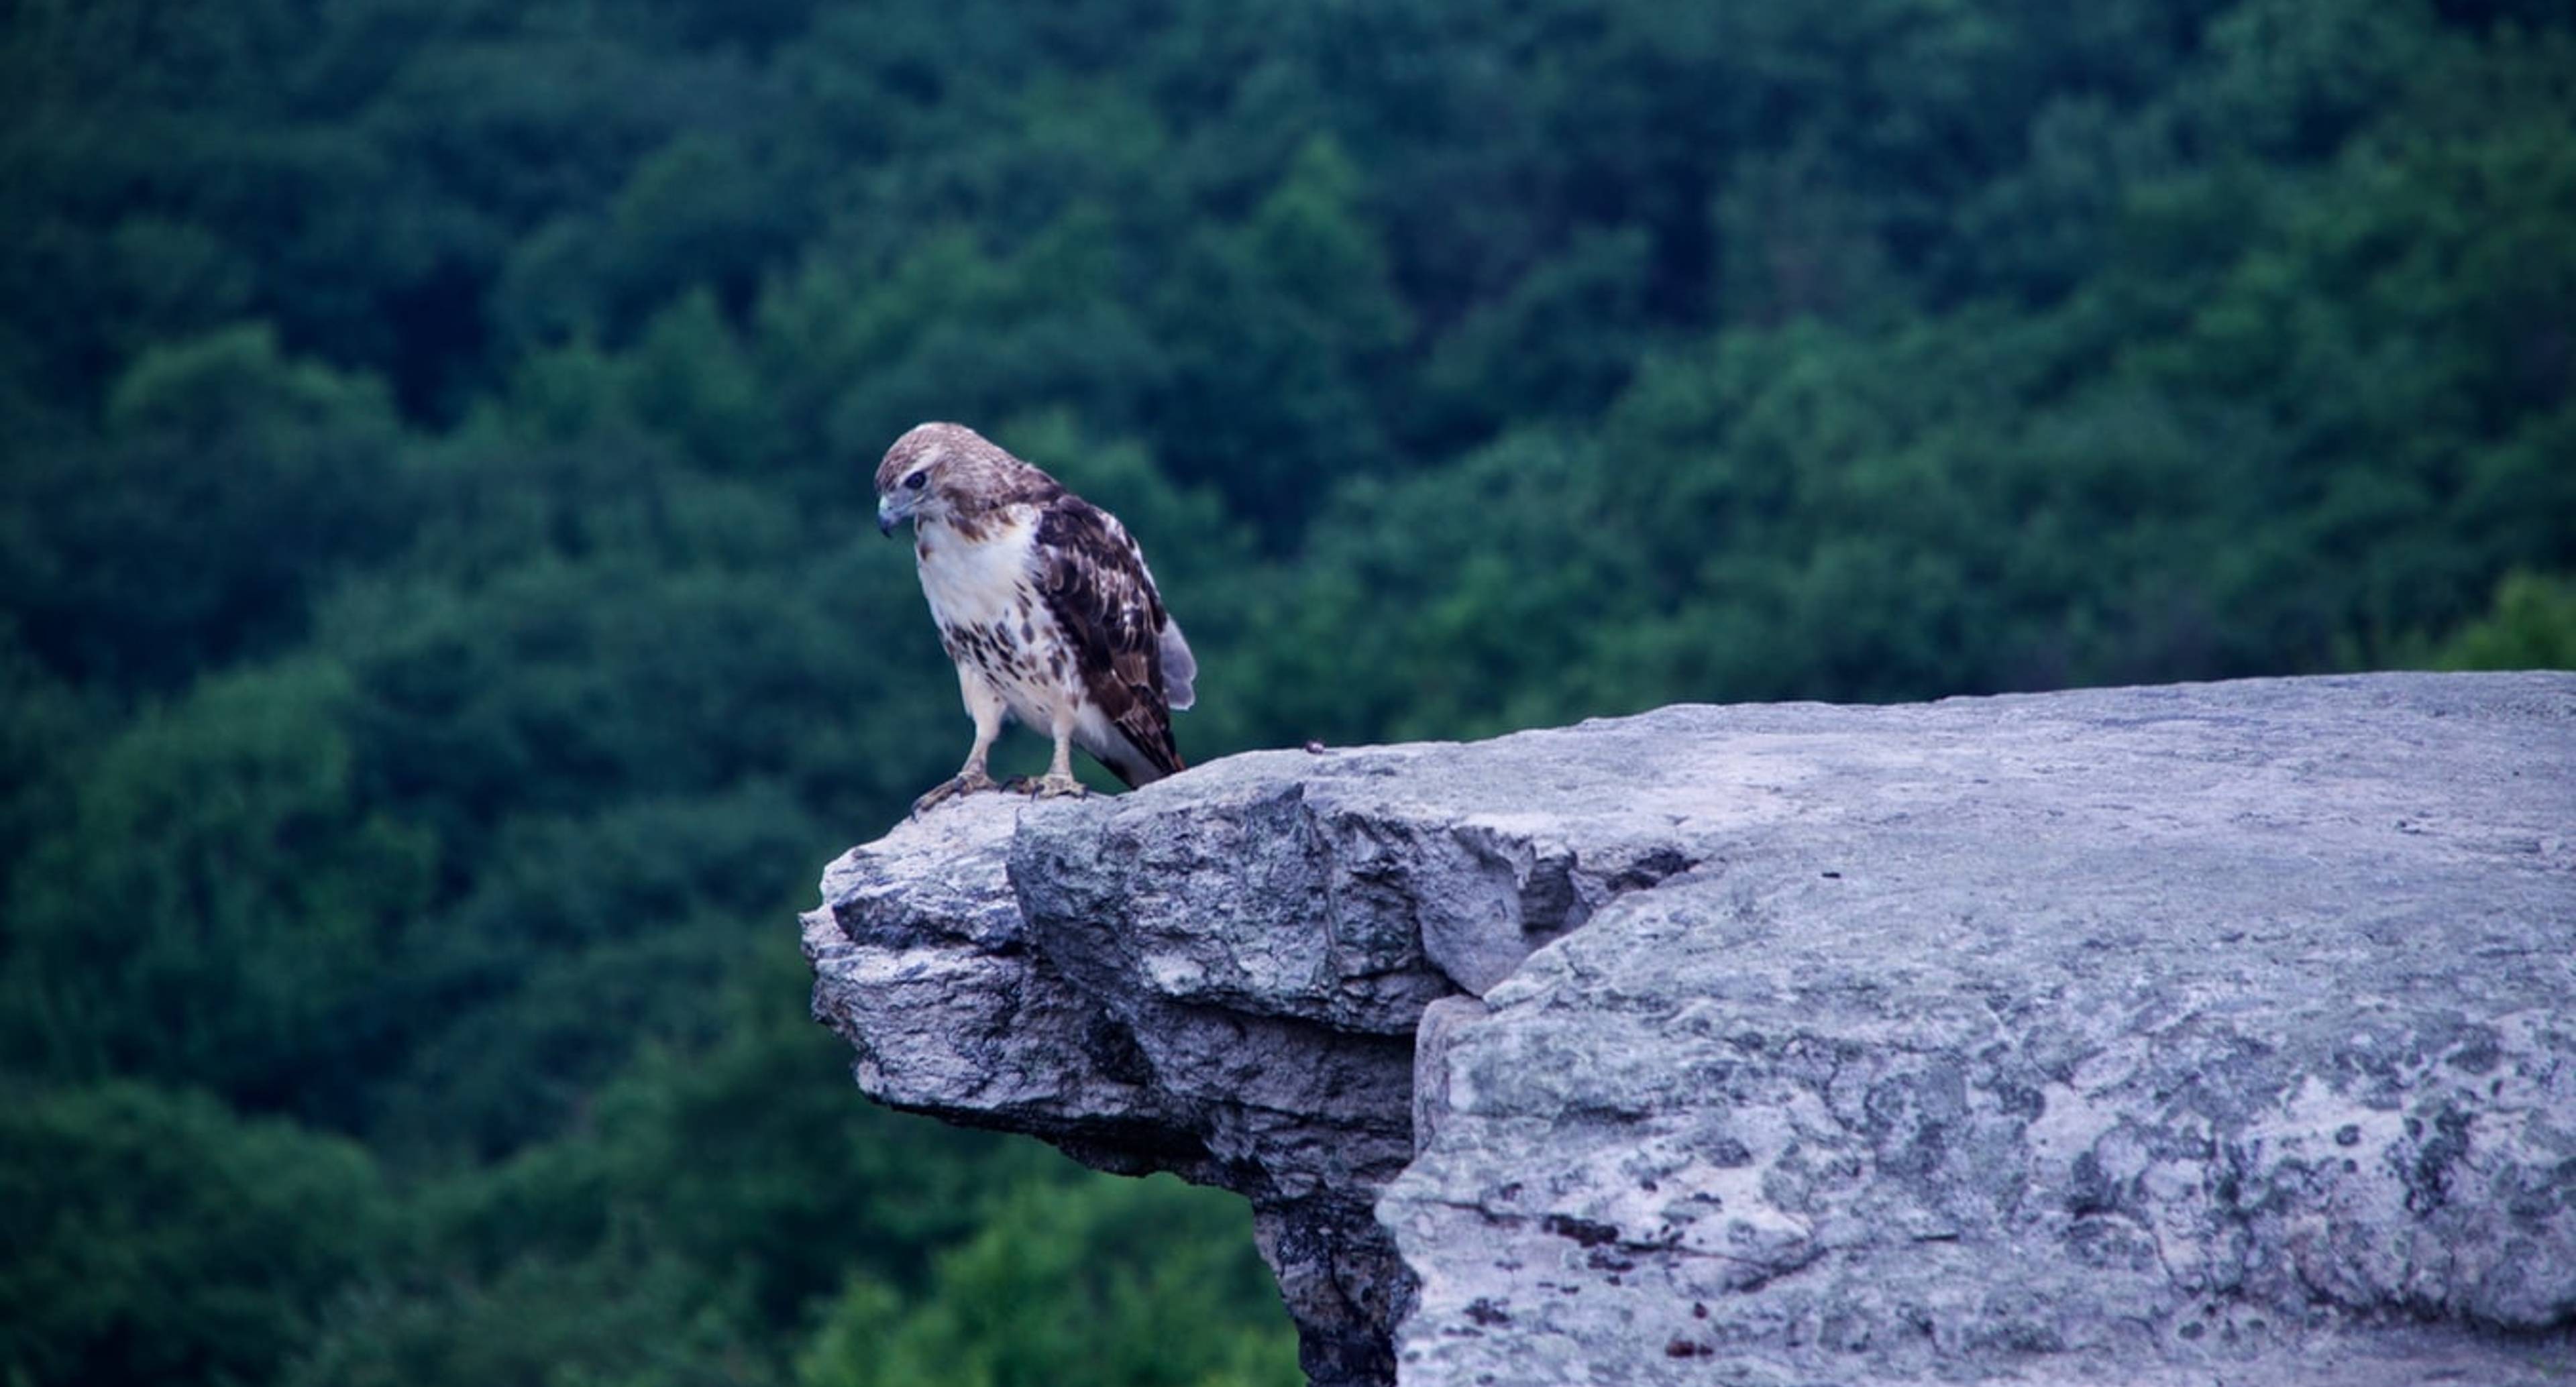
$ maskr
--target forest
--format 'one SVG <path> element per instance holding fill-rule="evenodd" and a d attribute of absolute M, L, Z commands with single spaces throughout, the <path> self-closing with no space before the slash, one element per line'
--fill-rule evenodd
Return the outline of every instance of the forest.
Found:
<path fill-rule="evenodd" d="M 807 1008 L 792 919 L 833 854 L 881 833 L 962 758 L 970 733 L 904 549 L 872 534 L 871 469 L 896 434 L 925 418 L 970 422 L 1125 520 L 1200 654 L 1199 705 L 1177 727 L 1192 762 L 1261 746 L 1471 737 L 1690 700 L 1899 700 L 2080 685 L 2394 668 L 2576 667 L 2576 19 L 2560 0 L 1672 0 L 185 0 L 0 0 L 0 1068 L 0 1384 L 421 1387 L 1246 1387 L 1297 1382 L 1292 1334 L 1230 1196 L 1086 1173 L 1041 1147 L 874 1109 Z M 1010 733 L 996 771 L 1036 770 L 1044 740 Z"/>

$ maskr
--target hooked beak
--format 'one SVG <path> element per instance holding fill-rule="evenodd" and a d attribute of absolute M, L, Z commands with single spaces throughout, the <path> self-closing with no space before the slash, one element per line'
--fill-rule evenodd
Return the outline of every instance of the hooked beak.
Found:
<path fill-rule="evenodd" d="M 891 538 L 896 527 L 903 518 L 895 509 L 892 498 L 881 498 L 877 510 L 877 524 L 881 535 Z"/>

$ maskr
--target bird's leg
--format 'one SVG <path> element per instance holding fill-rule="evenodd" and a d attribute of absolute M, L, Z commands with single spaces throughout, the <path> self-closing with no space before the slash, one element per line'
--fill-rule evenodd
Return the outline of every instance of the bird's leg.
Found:
<path fill-rule="evenodd" d="M 1054 748 L 1053 758 L 1047 774 L 1032 785 L 1030 791 L 1033 798 L 1073 797 L 1087 796 L 1090 792 L 1077 781 L 1071 772 L 1070 757 L 1072 722 L 1070 715 L 1057 717 L 1052 729 Z"/>
<path fill-rule="evenodd" d="M 960 670 L 961 694 L 975 726 L 975 737 L 969 754 L 957 775 L 916 799 L 910 814 L 916 818 L 934 806 L 953 797 L 998 788 L 988 772 L 989 751 L 1001 728 L 1004 706 L 1000 696 L 962 666 Z"/>

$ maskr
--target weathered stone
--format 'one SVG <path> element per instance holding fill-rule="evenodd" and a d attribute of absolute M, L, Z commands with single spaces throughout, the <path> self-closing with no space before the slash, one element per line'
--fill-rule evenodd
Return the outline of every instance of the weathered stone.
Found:
<path fill-rule="evenodd" d="M 1478 743 L 1238 756 L 1118 799 L 1032 805 L 992 798 L 940 811 L 836 862 L 807 931 L 820 1012 L 859 1045 L 861 1084 L 890 1103 L 1041 1135 L 1108 1169 L 1168 1169 L 1247 1193 L 1318 1381 L 1440 1383 L 2049 1381 L 2247 1384 L 2566 1381 L 2576 1355 L 2576 676 L 2382 676 L 2080 692 L 1889 708 L 1691 707 Z"/>

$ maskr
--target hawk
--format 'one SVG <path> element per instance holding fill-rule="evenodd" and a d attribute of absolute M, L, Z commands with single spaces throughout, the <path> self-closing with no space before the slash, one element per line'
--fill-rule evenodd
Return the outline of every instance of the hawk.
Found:
<path fill-rule="evenodd" d="M 1171 732 L 1170 711 L 1192 706 L 1195 661 L 1178 624 L 1169 617 L 1137 545 L 1113 516 L 1073 494 L 1051 477 L 962 425 L 934 422 L 917 426 L 894 442 L 875 473 L 879 529 L 889 537 L 904 520 L 914 523 L 918 576 L 974 726 L 974 742 L 959 773 L 915 801 L 915 815 L 950 797 L 998 787 L 987 771 L 988 754 L 1007 714 L 1053 737 L 1053 764 L 1029 789 L 1040 797 L 1084 793 L 1071 771 L 1069 746 L 1078 744 L 1132 789 L 1183 769 Z"/>

